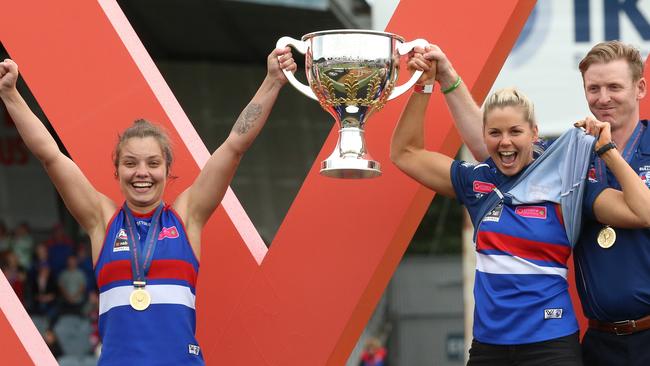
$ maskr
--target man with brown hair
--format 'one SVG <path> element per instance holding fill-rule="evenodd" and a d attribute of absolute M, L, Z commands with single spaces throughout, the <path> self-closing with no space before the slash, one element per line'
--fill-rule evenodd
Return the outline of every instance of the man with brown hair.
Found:
<path fill-rule="evenodd" d="M 650 270 L 650 229 L 609 228 L 599 223 L 593 204 L 595 199 L 587 189 L 584 201 L 584 221 L 580 238 L 574 250 L 576 282 L 584 313 L 589 319 L 589 328 L 583 340 L 583 360 L 586 365 L 650 365 Z M 643 182 L 650 187 L 650 136 L 647 120 L 640 120 L 639 103 L 646 94 L 646 81 L 643 77 L 643 62 L 637 49 L 618 41 L 610 41 L 597 44 L 591 49 L 580 63 L 579 68 L 582 74 L 585 94 L 590 110 L 598 120 L 610 123 L 613 140 L 630 166 L 637 172 Z M 619 184 L 600 158 L 595 157 L 589 177 L 591 182 L 604 182 L 612 188 L 621 189 Z"/>

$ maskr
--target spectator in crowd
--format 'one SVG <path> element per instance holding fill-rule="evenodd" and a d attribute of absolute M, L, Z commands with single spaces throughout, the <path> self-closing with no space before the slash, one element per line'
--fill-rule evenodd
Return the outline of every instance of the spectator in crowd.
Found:
<path fill-rule="evenodd" d="M 19 263 L 23 268 L 27 269 L 31 267 L 32 258 L 34 247 L 34 242 L 29 225 L 25 222 L 21 222 L 14 230 L 12 241 L 12 249 L 17 257 Z"/>
<path fill-rule="evenodd" d="M 96 350 L 100 343 L 99 330 L 98 331 L 99 309 L 99 297 L 97 291 L 89 291 L 88 296 L 88 300 L 84 306 L 82 311 L 82 315 L 90 320 L 90 323 L 92 331 L 90 335 L 90 343 L 93 350 Z"/>
<path fill-rule="evenodd" d="M 382 345 L 380 340 L 374 337 L 370 337 L 366 342 L 359 366 L 386 366 L 386 359 L 387 351 Z"/>
<path fill-rule="evenodd" d="M 10 250 L 10 246 L 11 240 L 9 233 L 9 231 L 6 225 L 3 221 L 0 221 L 0 255 Z"/>
<path fill-rule="evenodd" d="M 56 281 L 52 274 L 48 263 L 46 261 L 39 263 L 36 270 L 30 274 L 29 283 L 29 312 L 36 315 L 44 315 L 53 323 L 57 316 L 57 286 Z"/>
<path fill-rule="evenodd" d="M 67 258 L 74 254 L 74 243 L 66 233 L 62 225 L 57 223 L 53 228 L 49 238 L 44 242 L 47 244 L 50 267 L 56 278 L 62 270 L 66 267 Z"/>
<path fill-rule="evenodd" d="M 89 295 L 92 292 L 97 289 L 94 275 L 94 271 L 92 259 L 90 253 L 90 244 L 88 239 L 84 239 L 79 242 L 77 247 L 77 251 L 76 255 L 79 269 L 85 274 L 87 282 L 87 291 Z"/>
<path fill-rule="evenodd" d="M 34 252 L 33 259 L 29 268 L 30 274 L 35 274 L 41 266 L 45 265 L 50 266 L 48 249 L 44 243 L 40 243 L 35 246 Z"/>
<path fill-rule="evenodd" d="M 82 307 L 86 298 L 86 290 L 87 286 L 86 277 L 83 272 L 78 268 L 77 257 L 75 256 L 69 256 L 67 259 L 67 266 L 65 270 L 61 272 L 58 278 L 58 284 L 62 299 L 61 313 L 70 313 L 80 315 Z"/>
<path fill-rule="evenodd" d="M 13 252 L 7 252 L 5 255 L 5 262 L 2 269 L 5 276 L 16 294 L 20 300 L 24 303 L 24 291 L 26 278 L 26 274 L 24 269 L 19 265 L 18 260 L 16 256 Z"/>
<path fill-rule="evenodd" d="M 63 355 L 63 351 L 61 347 L 57 337 L 54 331 L 50 328 L 48 328 L 43 335 L 45 342 L 55 358 L 57 359 Z"/>

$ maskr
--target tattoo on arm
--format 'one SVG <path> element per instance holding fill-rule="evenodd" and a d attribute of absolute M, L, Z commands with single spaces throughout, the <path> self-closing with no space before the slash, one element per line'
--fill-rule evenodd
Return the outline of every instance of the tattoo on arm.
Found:
<path fill-rule="evenodd" d="M 241 135 L 245 134 L 254 126 L 256 121 L 262 112 L 262 108 L 260 104 L 251 103 L 243 110 L 236 122 L 233 128 L 235 132 Z"/>

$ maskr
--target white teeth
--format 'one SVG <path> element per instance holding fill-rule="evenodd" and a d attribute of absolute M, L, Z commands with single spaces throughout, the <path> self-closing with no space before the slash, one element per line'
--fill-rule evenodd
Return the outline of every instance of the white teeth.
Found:
<path fill-rule="evenodd" d="M 503 156 L 511 156 L 515 154 L 515 152 L 501 152 L 499 153 Z"/>
<path fill-rule="evenodd" d="M 152 183 L 140 182 L 139 182 L 131 184 L 136 188 L 148 188 L 152 186 L 153 185 Z"/>

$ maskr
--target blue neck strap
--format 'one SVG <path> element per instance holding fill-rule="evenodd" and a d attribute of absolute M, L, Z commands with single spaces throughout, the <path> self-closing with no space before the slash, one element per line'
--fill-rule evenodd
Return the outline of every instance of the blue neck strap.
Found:
<path fill-rule="evenodd" d="M 127 238 L 130 250 L 132 254 L 130 258 L 131 259 L 132 273 L 134 285 L 139 286 L 145 286 L 146 282 L 146 275 L 150 267 L 157 242 L 158 237 L 160 230 L 160 218 L 163 206 L 163 202 L 157 207 L 153 215 L 142 250 L 141 254 L 139 248 L 135 240 L 138 238 L 136 230 L 135 218 L 125 202 L 123 206 L 123 210 L 125 214 L 125 222 L 127 230 Z"/>

